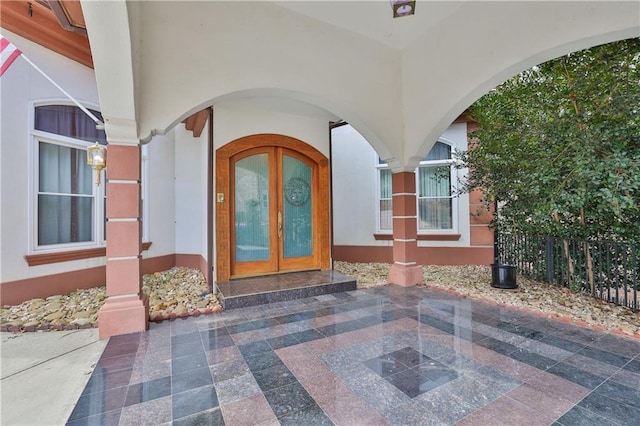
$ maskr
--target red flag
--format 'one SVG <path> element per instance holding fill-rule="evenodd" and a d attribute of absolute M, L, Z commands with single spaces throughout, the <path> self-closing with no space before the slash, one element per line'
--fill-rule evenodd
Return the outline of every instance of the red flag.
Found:
<path fill-rule="evenodd" d="M 0 76 L 2 76 L 9 67 L 22 52 L 6 39 L 2 36 L 0 36 Z"/>

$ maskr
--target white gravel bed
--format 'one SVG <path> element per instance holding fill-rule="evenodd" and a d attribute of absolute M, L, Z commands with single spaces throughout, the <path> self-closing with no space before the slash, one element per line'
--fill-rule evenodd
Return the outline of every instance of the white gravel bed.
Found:
<path fill-rule="evenodd" d="M 512 290 L 497 289 L 491 286 L 491 266 L 423 266 L 425 285 L 473 298 L 530 311 L 549 317 L 565 318 L 574 322 L 612 331 L 617 331 L 640 339 L 640 312 L 634 312 L 630 309 L 614 305 L 585 294 L 572 292 L 567 289 L 561 288 L 527 279 L 520 276 L 517 277 L 518 289 Z M 334 262 L 334 268 L 344 274 L 358 279 L 358 288 L 366 288 L 372 286 L 386 284 L 390 264 L 380 263 L 358 263 Z"/>

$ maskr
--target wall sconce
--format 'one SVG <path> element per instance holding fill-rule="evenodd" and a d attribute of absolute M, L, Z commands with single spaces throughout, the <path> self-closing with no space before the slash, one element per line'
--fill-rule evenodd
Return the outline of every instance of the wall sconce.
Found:
<path fill-rule="evenodd" d="M 416 0 L 390 0 L 393 11 L 393 17 L 395 18 L 407 16 L 415 14 L 415 6 Z"/>
<path fill-rule="evenodd" d="M 94 169 L 96 173 L 96 185 L 99 186 L 101 182 L 100 175 L 101 171 L 106 168 L 106 157 L 107 151 L 105 146 L 101 145 L 96 141 L 95 144 L 87 148 L 87 163 L 90 167 Z"/>

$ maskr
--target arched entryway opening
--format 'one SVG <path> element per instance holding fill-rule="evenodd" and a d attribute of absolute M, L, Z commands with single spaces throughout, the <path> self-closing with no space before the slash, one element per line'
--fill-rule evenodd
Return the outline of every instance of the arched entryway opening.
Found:
<path fill-rule="evenodd" d="M 266 275 L 285 272 L 325 269 L 330 268 L 330 224 L 329 161 L 321 152 L 303 141 L 287 136 L 275 134 L 257 134 L 237 139 L 216 150 L 216 232 L 216 281 L 224 281 L 242 277 Z"/>

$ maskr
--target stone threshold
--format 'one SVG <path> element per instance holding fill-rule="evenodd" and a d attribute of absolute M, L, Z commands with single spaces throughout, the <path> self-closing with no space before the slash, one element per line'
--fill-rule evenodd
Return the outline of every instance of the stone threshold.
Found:
<path fill-rule="evenodd" d="M 217 297 L 225 310 L 285 301 L 334 293 L 356 290 L 356 280 L 333 270 L 325 270 L 321 271 L 314 271 L 296 272 L 256 277 L 236 279 L 229 281 L 215 283 L 218 290 Z"/>

